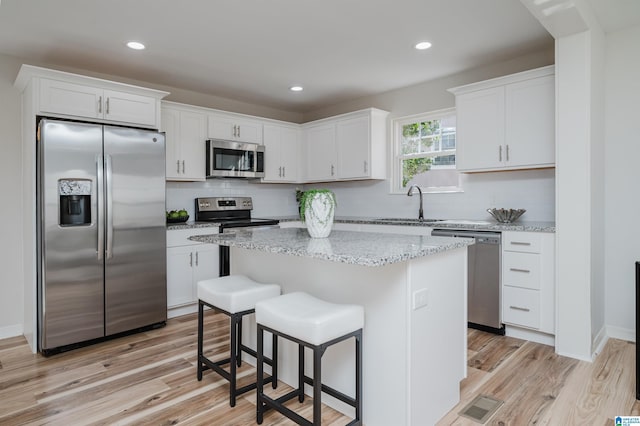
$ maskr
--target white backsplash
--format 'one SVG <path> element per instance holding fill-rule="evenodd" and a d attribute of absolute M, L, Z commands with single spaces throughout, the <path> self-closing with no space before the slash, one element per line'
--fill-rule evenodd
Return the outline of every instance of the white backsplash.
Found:
<path fill-rule="evenodd" d="M 389 194 L 389 181 L 360 181 L 302 185 L 298 184 L 262 184 L 244 180 L 224 179 L 211 179 L 204 182 L 167 182 L 167 210 L 184 208 L 194 217 L 194 201 L 195 197 L 218 196 L 252 196 L 254 204 L 253 217 L 287 216 L 298 214 L 295 199 L 295 188 L 329 188 L 335 192 L 338 204 L 336 210 L 336 216 L 399 217 L 418 217 L 419 196 L 408 197 L 404 194 Z M 492 220 L 486 209 L 490 207 L 521 208 L 528 210 L 520 219 L 526 221 L 555 221 L 555 169 L 465 174 L 462 178 L 463 193 L 424 194 L 424 213 L 426 218 Z"/>

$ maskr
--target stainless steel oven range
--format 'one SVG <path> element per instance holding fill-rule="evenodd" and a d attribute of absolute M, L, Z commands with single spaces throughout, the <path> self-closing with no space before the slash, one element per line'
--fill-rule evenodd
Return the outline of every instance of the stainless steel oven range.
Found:
<path fill-rule="evenodd" d="M 213 222 L 219 225 L 219 233 L 232 232 L 234 229 L 251 227 L 254 228 L 279 228 L 279 221 L 275 219 L 269 219 L 251 218 L 251 212 L 253 205 L 251 197 L 207 197 L 205 198 L 195 198 L 195 222 Z M 229 246 L 220 246 L 220 276 L 226 276 L 230 274 L 229 250 Z"/>

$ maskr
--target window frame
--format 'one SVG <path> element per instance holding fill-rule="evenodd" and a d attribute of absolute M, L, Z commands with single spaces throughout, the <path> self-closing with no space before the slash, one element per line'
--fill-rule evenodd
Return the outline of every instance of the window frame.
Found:
<path fill-rule="evenodd" d="M 456 111 L 455 107 L 454 107 L 394 118 L 391 125 L 392 137 L 392 175 L 390 181 L 390 194 L 406 194 L 406 188 L 401 188 L 402 178 L 402 160 L 409 158 L 425 158 L 429 157 L 433 158 L 442 156 L 456 154 L 457 150 L 457 123 L 456 126 L 456 149 L 404 155 L 401 154 L 402 132 L 402 128 L 404 125 L 444 118 L 448 116 L 455 115 Z M 458 186 L 436 187 L 421 187 L 422 193 L 456 193 L 463 192 L 461 184 L 461 175 L 459 171 L 458 182 Z"/>

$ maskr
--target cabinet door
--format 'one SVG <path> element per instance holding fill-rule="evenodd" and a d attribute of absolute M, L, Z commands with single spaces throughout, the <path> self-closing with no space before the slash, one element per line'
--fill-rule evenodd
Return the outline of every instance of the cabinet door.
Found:
<path fill-rule="evenodd" d="M 205 156 L 206 124 L 206 114 L 189 111 L 180 111 L 179 139 L 178 142 L 180 145 L 181 161 L 180 165 L 182 174 L 182 179 L 197 181 L 204 181 L 206 173 Z"/>
<path fill-rule="evenodd" d="M 503 161 L 506 154 L 503 150 L 504 134 L 505 107 L 504 102 L 504 87 L 497 87 L 459 95 L 456 98 L 457 130 L 457 148 L 456 157 L 457 169 L 461 171 L 469 171 L 493 169 L 505 167 Z"/>
<path fill-rule="evenodd" d="M 338 176 L 339 179 L 345 179 L 364 178 L 369 176 L 370 170 L 370 118 L 367 116 L 338 121 L 336 131 L 337 144 Z"/>
<path fill-rule="evenodd" d="M 161 111 L 161 128 L 165 133 L 166 155 L 166 180 L 181 179 L 180 158 L 179 125 L 180 115 L 180 111 L 172 108 L 163 107 Z"/>
<path fill-rule="evenodd" d="M 263 141 L 265 148 L 265 175 L 262 181 L 268 181 L 277 182 L 282 181 L 281 142 L 282 132 L 282 127 L 273 125 L 265 125 L 263 131 Z"/>
<path fill-rule="evenodd" d="M 98 88 L 42 78 L 40 81 L 40 112 L 61 114 L 80 117 L 95 118 L 102 118 L 103 114 L 103 90 Z"/>
<path fill-rule="evenodd" d="M 214 244 L 203 244 L 194 248 L 194 275 L 193 282 L 195 298 L 197 298 L 197 284 L 199 281 L 219 277 L 219 246 Z"/>
<path fill-rule="evenodd" d="M 280 156 L 282 167 L 282 181 L 289 182 L 295 182 L 299 181 L 300 155 L 300 133 L 298 129 L 283 127 L 281 132 L 280 147 Z"/>
<path fill-rule="evenodd" d="M 306 129 L 307 159 L 307 180 L 312 181 L 335 180 L 336 176 L 336 128 L 334 123 L 315 126 Z"/>
<path fill-rule="evenodd" d="M 256 119 L 256 121 L 229 116 L 213 114 L 208 116 L 208 138 L 257 143 L 262 144 L 262 123 Z"/>
<path fill-rule="evenodd" d="M 132 123 L 152 126 L 156 126 L 156 111 L 157 101 L 153 98 L 124 92 L 109 90 L 104 90 L 104 118 L 114 121 Z"/>
<path fill-rule="evenodd" d="M 554 76 L 546 76 L 506 85 L 506 112 L 505 149 L 508 155 L 505 159 L 508 167 L 523 166 L 552 166 L 555 162 L 555 112 L 554 103 L 555 95 Z"/>
<path fill-rule="evenodd" d="M 193 273 L 194 255 L 193 250 L 194 246 L 183 246 L 179 247 L 171 247 L 167 248 L 167 303 L 168 307 L 182 305 L 195 302 L 196 297 L 194 292 L 193 279 Z"/>

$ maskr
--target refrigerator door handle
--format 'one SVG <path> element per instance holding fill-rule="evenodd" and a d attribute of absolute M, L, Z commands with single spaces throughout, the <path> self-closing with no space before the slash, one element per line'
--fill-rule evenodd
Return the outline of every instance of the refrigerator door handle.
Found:
<path fill-rule="evenodd" d="M 104 160 L 102 155 L 98 155 L 96 159 L 96 188 L 95 192 L 97 196 L 96 217 L 97 215 L 97 259 L 102 261 L 104 254 L 104 183 L 103 164 Z"/>
<path fill-rule="evenodd" d="M 113 203 L 112 180 L 112 160 L 110 155 L 105 155 L 105 164 L 106 168 L 105 177 L 106 184 L 105 186 L 106 208 L 106 258 L 109 259 L 113 258 Z"/>

